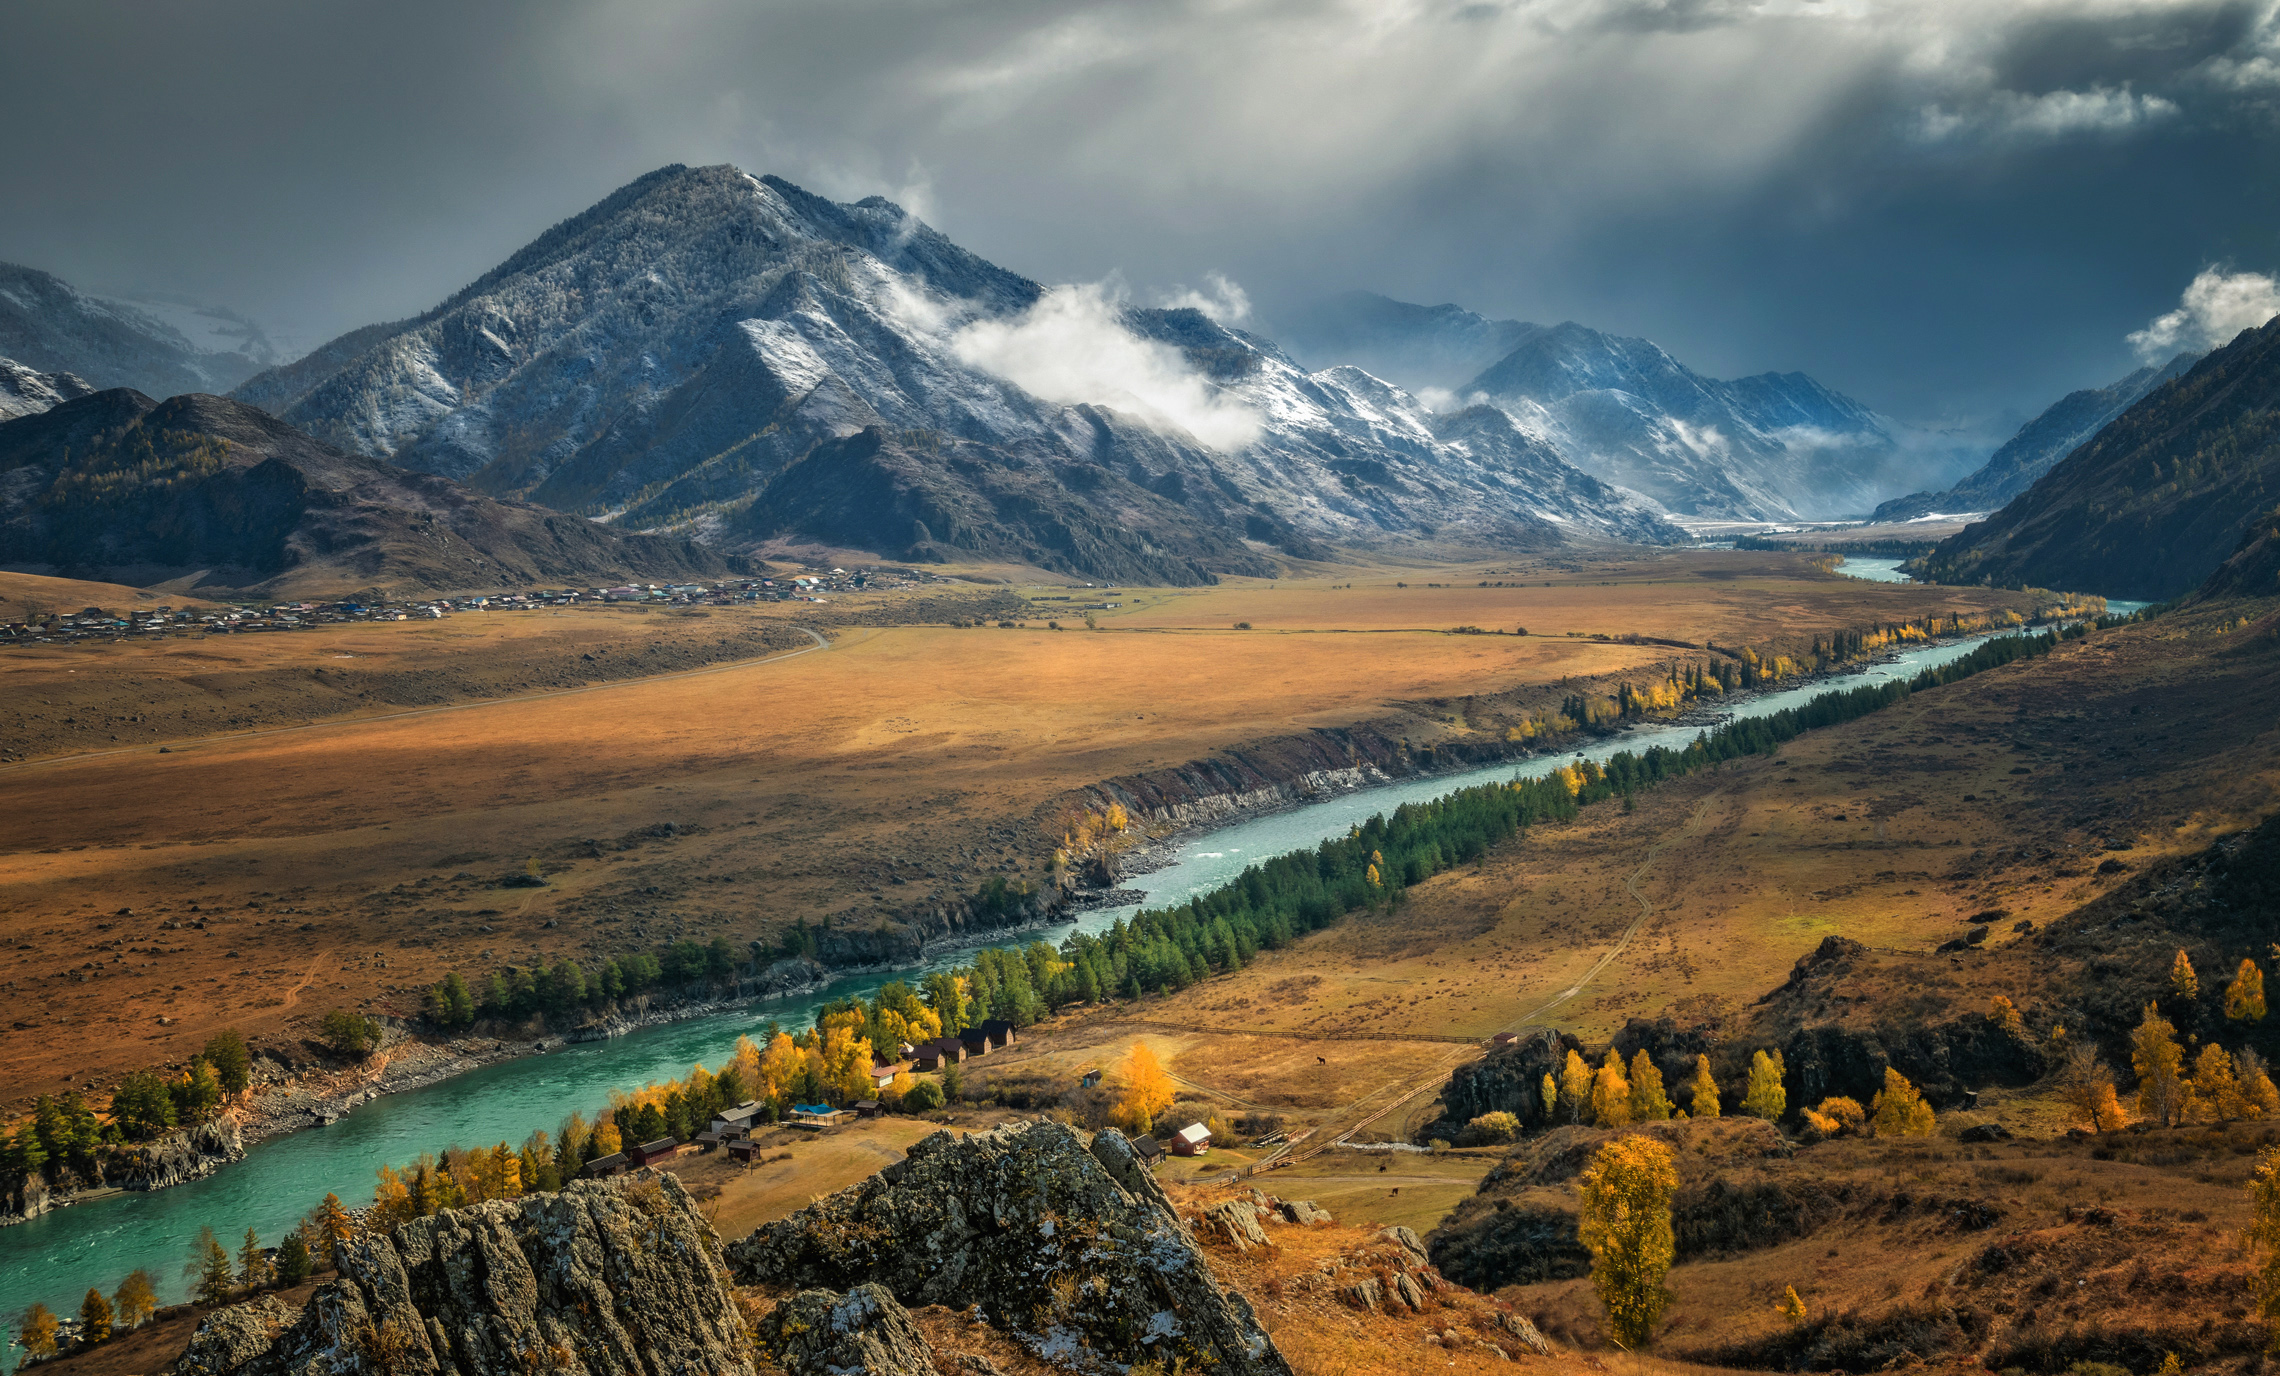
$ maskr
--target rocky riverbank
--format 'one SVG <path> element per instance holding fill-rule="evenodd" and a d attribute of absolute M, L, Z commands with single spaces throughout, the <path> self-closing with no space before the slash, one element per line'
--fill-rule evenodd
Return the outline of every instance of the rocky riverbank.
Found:
<path fill-rule="evenodd" d="M 203 1178 L 243 1158 L 248 1145 L 237 1121 L 226 1116 L 195 1127 L 169 1133 L 150 1143 L 126 1149 L 108 1151 L 99 1157 L 95 1180 L 55 1189 L 38 1176 L 0 1182 L 0 1227 L 25 1222 L 54 1210 L 126 1192 L 162 1189 Z"/>

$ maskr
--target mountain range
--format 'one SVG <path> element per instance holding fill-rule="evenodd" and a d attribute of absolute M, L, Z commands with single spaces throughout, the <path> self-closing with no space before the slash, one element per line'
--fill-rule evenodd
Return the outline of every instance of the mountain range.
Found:
<path fill-rule="evenodd" d="M 653 172 L 548 232 L 432 311 L 403 322 L 364 328 L 245 383 L 235 394 L 342 448 L 635 528 L 689 529 L 722 549 L 824 543 L 909 559 L 1008 559 L 1090 576 L 1178 583 L 1273 569 L 1273 556 L 1316 557 L 1330 546 L 1415 541 L 1546 548 L 1572 539 L 1662 542 L 1682 538 L 1652 507 L 1568 464 L 1554 447 L 1491 407 L 1444 415 L 1357 367 L 1305 371 L 1268 340 L 1188 310 L 1147 310 L 1080 288 L 1049 289 L 969 253 L 883 198 L 842 205 L 726 165 Z"/>
<path fill-rule="evenodd" d="M 2076 589 L 2157 601 L 2186 593 L 2225 566 L 2222 584 L 2239 592 L 2254 582 L 2270 593 L 2271 547 L 2264 535 L 2280 486 L 2280 318 L 2239 336 L 2146 393 L 1992 516 L 1941 543 L 1920 563 L 1924 574 L 1944 582 Z"/>
<path fill-rule="evenodd" d="M 324 445 L 254 407 L 208 395 L 187 394 L 161 403 L 129 388 L 76 397 L 0 426 L 0 566 L 142 585 L 168 582 L 202 594 L 331 595 L 371 588 L 411 591 L 717 575 L 727 569 L 720 556 L 684 539 L 627 533 L 530 504 L 500 501 L 436 475 L 414 472 Z"/>
<path fill-rule="evenodd" d="M 1935 513 L 1994 512 L 2028 489 L 2036 480 L 2152 390 L 2188 370 L 2200 355 L 2180 352 L 2165 365 L 2143 367 L 2107 387 L 2080 390 L 2067 395 L 2024 426 L 1980 468 L 1943 493 L 1919 492 L 1884 502 L 1875 509 L 1872 519 L 1879 522 L 1909 521 Z"/>
<path fill-rule="evenodd" d="M 1580 467 L 1610 483 L 1644 494 L 1678 515 L 1730 520 L 1828 519 L 1861 514 L 1931 471 L 1953 471 L 1944 453 L 1858 403 L 1800 373 L 1769 373 L 1728 381 L 1698 375 L 1649 340 L 1615 336 L 1571 322 L 1550 326 L 1487 318 L 1453 305 L 1421 306 L 1352 291 L 1293 313 L 1283 326 L 1293 351 L 1306 358 L 1347 360 L 1408 388 L 1496 406 Z"/>

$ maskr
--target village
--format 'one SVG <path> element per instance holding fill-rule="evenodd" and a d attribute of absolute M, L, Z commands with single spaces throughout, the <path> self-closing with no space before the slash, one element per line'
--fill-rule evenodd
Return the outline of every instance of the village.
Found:
<path fill-rule="evenodd" d="M 923 587 L 947 580 L 915 571 L 830 568 L 801 575 L 676 584 L 631 584 L 600 588 L 509 591 L 427 599 L 370 598 L 326 602 L 302 601 L 236 606 L 215 603 L 183 608 L 170 604 L 121 610 L 88 605 L 75 612 L 47 612 L 0 624 L 0 647 L 302 630 L 349 623 L 430 620 L 477 612 L 523 611 L 600 604 L 634 604 L 674 607 L 717 607 L 769 602 L 824 602 L 829 595 Z"/>

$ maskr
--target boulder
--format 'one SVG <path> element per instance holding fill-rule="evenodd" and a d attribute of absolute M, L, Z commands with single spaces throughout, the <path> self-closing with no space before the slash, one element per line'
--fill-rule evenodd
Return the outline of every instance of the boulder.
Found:
<path fill-rule="evenodd" d="M 1500 1312 L 1498 1319 L 1499 1325 L 1522 1346 L 1539 1356 L 1551 1356 L 1551 1349 L 1547 1341 L 1529 1319 L 1509 1312 Z"/>
<path fill-rule="evenodd" d="M 1989 1122 L 1972 1125 L 1963 1129 L 1958 1138 L 1961 1142 L 1974 1144 L 2007 1141 L 2012 1139 L 2013 1135 L 2010 1131 L 1999 1123 Z"/>
<path fill-rule="evenodd" d="M 203 1376 L 507 1376 L 535 1370 L 574 1370 L 597 1376 L 702 1371 L 711 1376 L 755 1376 L 741 1321 L 718 1260 L 718 1240 L 674 1177 L 645 1169 L 612 1181 L 575 1181 L 560 1192 L 491 1202 L 403 1223 L 390 1231 L 360 1231 L 342 1250 L 342 1275 L 316 1291 L 298 1318 L 266 1347 L 240 1362 L 218 1333 L 206 1350 L 220 1355 L 198 1370 Z"/>
<path fill-rule="evenodd" d="M 821 1290 L 802 1291 L 778 1307 L 761 1323 L 758 1339 L 789 1376 L 938 1376 L 925 1338 L 909 1314 L 883 1286 L 869 1282 L 843 1295 Z"/>
<path fill-rule="evenodd" d="M 1301 1225 L 1329 1224 L 1334 1220 L 1327 1211 L 1319 1209 L 1312 1201 L 1285 1201 L 1281 1206 L 1281 1212 L 1288 1222 Z"/>
<path fill-rule="evenodd" d="M 1339 1298 L 1355 1308 L 1374 1313 L 1380 1310 L 1384 1292 L 1379 1282 L 1374 1278 L 1368 1278 L 1355 1283 L 1342 1286 L 1337 1291 Z"/>
<path fill-rule="evenodd" d="M 1431 1265 L 1430 1258 L 1423 1242 L 1413 1230 L 1403 1225 L 1392 1225 L 1381 1230 L 1378 1235 L 1379 1239 L 1393 1243 L 1402 1248 L 1419 1267 Z"/>
<path fill-rule="evenodd" d="M 1239 1252 L 1247 1252 L 1250 1248 L 1272 1246 L 1271 1241 L 1260 1224 L 1257 1209 L 1248 1200 L 1235 1200 L 1222 1203 L 1207 1210 L 1203 1217 L 1208 1234 L 1229 1244 Z"/>
<path fill-rule="evenodd" d="M 1206 1367 L 1229 1376 L 1289 1376 L 1289 1368 L 1248 1306 L 1219 1289 L 1200 1250 L 1118 1133 L 1101 1132 L 1090 1145 L 1066 1126 L 1041 1118 L 959 1138 L 940 1131 L 911 1146 L 905 1159 L 854 1186 L 728 1246 L 727 1263 L 740 1282 L 842 1291 L 876 1281 L 905 1306 L 975 1307 L 992 1324 L 1051 1361 L 1122 1367 L 1138 1361 Z"/>
<path fill-rule="evenodd" d="M 198 1325 L 185 1350 L 171 1368 L 175 1376 L 217 1376 L 233 1372 L 267 1350 L 278 1336 L 298 1318 L 302 1310 L 287 1305 L 275 1295 L 266 1295 L 252 1302 L 214 1310 Z"/>
<path fill-rule="evenodd" d="M 1418 1283 L 1406 1272 L 1396 1272 L 1391 1283 L 1394 1295 L 1413 1311 L 1422 1311 L 1425 1303 L 1425 1295 Z"/>

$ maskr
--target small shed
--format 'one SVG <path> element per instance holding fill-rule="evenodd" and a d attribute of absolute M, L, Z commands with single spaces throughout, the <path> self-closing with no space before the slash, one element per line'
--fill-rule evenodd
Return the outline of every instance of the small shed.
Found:
<path fill-rule="evenodd" d="M 858 1118 L 874 1118 L 880 1115 L 880 1105 L 878 1101 L 873 1099 L 864 1099 L 856 1102 L 853 1107 L 855 1114 Z"/>
<path fill-rule="evenodd" d="M 981 1029 L 989 1039 L 993 1049 L 1004 1049 L 1013 1046 L 1017 1039 L 1017 1030 L 1014 1024 L 1005 1019 L 991 1019 L 981 1024 Z"/>
<path fill-rule="evenodd" d="M 964 1043 L 958 1037 L 943 1037 L 928 1042 L 917 1048 L 914 1064 L 917 1069 L 925 1071 L 939 1070 L 948 1065 L 962 1062 L 967 1054 Z"/>
<path fill-rule="evenodd" d="M 1500 1047 L 1510 1045 L 1519 1040 L 1519 1033 L 1507 1031 L 1494 1034 L 1493 1045 Z"/>
<path fill-rule="evenodd" d="M 721 1146 L 727 1138 L 720 1132 L 709 1129 L 699 1133 L 693 1140 L 701 1152 L 710 1152 Z"/>
<path fill-rule="evenodd" d="M 1166 1154 L 1161 1144 L 1151 1135 L 1144 1134 L 1130 1140 L 1130 1144 L 1135 1154 L 1145 1166 L 1153 1167 L 1162 1161 Z"/>
<path fill-rule="evenodd" d="M 1081 1074 L 1079 1082 L 1081 1088 L 1097 1088 L 1102 1084 L 1103 1072 L 1100 1068 L 1096 1067 L 1086 1070 Z"/>
<path fill-rule="evenodd" d="M 758 1161 L 761 1149 L 757 1142 L 747 1137 L 730 1141 L 726 1148 L 728 1157 L 732 1160 L 747 1162 Z"/>
<path fill-rule="evenodd" d="M 1211 1134 L 1204 1125 L 1197 1123 L 1183 1128 L 1173 1135 L 1170 1149 L 1173 1154 L 1189 1157 L 1207 1155 L 1211 1144 Z"/>
<path fill-rule="evenodd" d="M 625 1153 L 613 1153 L 587 1162 L 581 1171 L 581 1178 L 594 1179 L 606 1178 L 623 1174 L 631 1167 Z"/>
<path fill-rule="evenodd" d="M 992 1048 L 992 1042 L 988 1033 L 981 1027 L 972 1027 L 961 1031 L 956 1038 L 963 1046 L 967 1057 L 985 1056 Z"/>
<path fill-rule="evenodd" d="M 874 1088 L 883 1090 L 891 1086 L 895 1078 L 904 1068 L 898 1064 L 874 1064 L 869 1073 L 870 1081 Z"/>
<path fill-rule="evenodd" d="M 630 1149 L 626 1155 L 638 1165 L 649 1166 L 663 1160 L 671 1159 L 679 1153 L 681 1145 L 676 1139 L 669 1136 Z"/>

